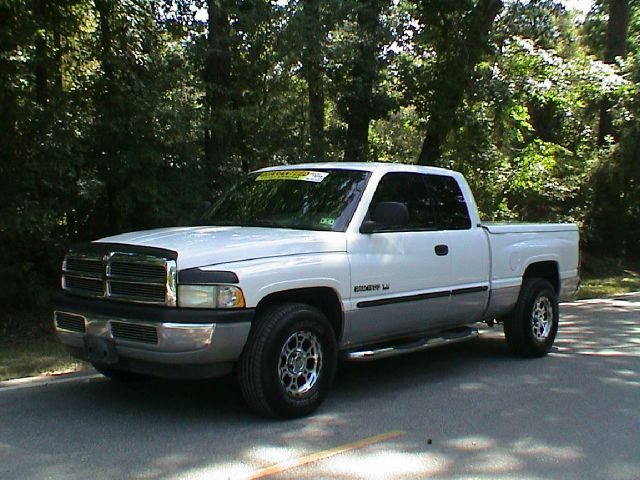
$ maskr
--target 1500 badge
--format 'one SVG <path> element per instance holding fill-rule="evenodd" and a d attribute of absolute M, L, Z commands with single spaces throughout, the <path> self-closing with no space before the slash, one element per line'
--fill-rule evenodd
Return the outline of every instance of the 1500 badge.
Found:
<path fill-rule="evenodd" d="M 373 291 L 385 290 L 389 290 L 390 286 L 389 284 L 372 284 L 368 285 L 360 285 L 354 286 L 354 293 L 368 292 Z"/>

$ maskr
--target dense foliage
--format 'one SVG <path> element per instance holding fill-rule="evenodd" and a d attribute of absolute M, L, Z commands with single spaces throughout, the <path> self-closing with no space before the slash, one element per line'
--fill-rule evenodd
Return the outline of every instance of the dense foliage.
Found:
<path fill-rule="evenodd" d="M 228 185 L 259 166 L 313 159 L 417 162 L 454 168 L 468 175 L 484 218 L 545 221 L 572 220 L 581 224 L 586 247 L 597 251 L 640 255 L 640 168 L 640 4 L 627 0 L 598 0 L 584 19 L 554 0 L 295 0 L 287 1 L 243 0 L 0 0 L 0 241 L 4 254 L 0 267 L 0 296 L 7 312 L 32 306 L 42 289 L 55 284 L 63 251 L 69 244 L 127 230 L 190 222 L 200 202 L 217 196 Z"/>

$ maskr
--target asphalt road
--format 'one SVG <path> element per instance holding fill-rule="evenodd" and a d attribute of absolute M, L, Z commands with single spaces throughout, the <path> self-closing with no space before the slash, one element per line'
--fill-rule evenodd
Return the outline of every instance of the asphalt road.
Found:
<path fill-rule="evenodd" d="M 367 364 L 341 364 L 334 389 L 322 408 L 310 418 L 281 422 L 259 418 L 245 411 L 237 388 L 230 379 L 191 383 L 144 382 L 124 386 L 99 378 L 0 390 L 0 479 L 90 479 L 319 478 L 338 479 L 365 478 L 608 479 L 640 480 L 640 294 L 615 299 L 586 301 L 563 305 L 561 327 L 554 351 L 546 358 L 531 360 L 512 358 L 507 352 L 500 328 L 486 329 L 479 338 L 466 343 Z"/>

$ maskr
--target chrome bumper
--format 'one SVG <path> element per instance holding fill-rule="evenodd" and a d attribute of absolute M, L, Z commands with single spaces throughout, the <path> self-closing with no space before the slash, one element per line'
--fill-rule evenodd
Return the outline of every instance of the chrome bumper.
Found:
<path fill-rule="evenodd" d="M 101 338 L 114 342 L 118 357 L 149 362 L 178 365 L 223 363 L 236 361 L 241 353 L 249 333 L 251 322 L 247 321 L 228 323 L 196 323 L 146 322 L 132 319 L 79 313 L 75 311 L 55 310 L 53 324 L 57 335 L 63 344 L 76 352 L 83 348 L 85 335 Z"/>

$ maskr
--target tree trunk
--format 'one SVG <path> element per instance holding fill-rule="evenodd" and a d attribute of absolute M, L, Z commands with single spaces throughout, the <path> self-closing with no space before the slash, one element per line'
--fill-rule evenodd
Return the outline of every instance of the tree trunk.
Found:
<path fill-rule="evenodd" d="M 98 118 L 96 128 L 96 149 L 97 167 L 105 183 L 106 203 L 105 207 L 107 232 L 111 234 L 119 231 L 120 217 L 116 204 L 117 195 L 114 177 L 115 169 L 114 164 L 117 160 L 114 150 L 112 134 L 109 124 L 113 121 L 112 114 L 114 110 L 115 94 L 115 84 L 113 58 L 113 36 L 111 23 L 112 5 L 111 0 L 95 0 L 95 7 L 97 12 L 100 32 L 100 63 L 102 71 L 102 88 L 98 89 L 96 96 L 96 113 Z"/>
<path fill-rule="evenodd" d="M 209 30 L 207 40 L 207 55 L 205 64 L 204 77 L 206 88 L 206 107 L 207 115 L 204 133 L 204 146 L 205 164 L 208 171 L 209 178 L 214 185 L 218 185 L 222 167 L 230 155 L 230 139 L 231 127 L 230 123 L 224 120 L 225 109 L 228 108 L 229 94 L 231 80 L 229 42 L 228 36 L 229 24 L 228 14 L 222 5 L 224 3 L 217 0 L 207 0 L 207 5 L 209 17 Z"/>
<path fill-rule="evenodd" d="M 611 64 L 615 63 L 617 57 L 623 57 L 626 52 L 626 47 L 627 33 L 629 18 L 629 5 L 628 0 L 609 0 L 609 18 L 607 28 L 605 54 L 605 62 Z M 601 101 L 598 131 L 598 145 L 602 146 L 605 142 L 607 135 L 616 135 L 613 129 L 611 116 L 609 110 L 611 107 L 611 102 L 606 98 Z"/>
<path fill-rule="evenodd" d="M 623 194 L 630 187 L 630 179 L 623 165 L 618 165 L 608 174 L 604 171 L 594 178 L 594 205 L 600 205 L 594 220 L 601 238 L 606 231 L 607 243 L 607 248 L 625 255 L 625 244 L 630 239 L 626 233 L 632 228 L 627 225 L 629 221 L 636 223 L 637 219 L 633 219 L 623 213 L 628 210 Z M 626 43 L 629 18 L 629 0 L 609 0 L 609 18 L 607 28 L 604 62 L 611 64 L 615 63 L 617 57 L 624 57 L 626 52 Z M 598 146 L 604 145 L 609 135 L 617 141 L 619 133 L 614 130 L 610 110 L 612 103 L 608 97 L 601 100 L 598 130 Z"/>
<path fill-rule="evenodd" d="M 447 137 L 456 125 L 456 112 L 463 100 L 466 92 L 472 83 L 475 67 L 480 62 L 488 44 L 490 31 L 497 15 L 503 7 L 503 0 L 480 0 L 472 12 L 468 23 L 463 44 L 456 46 L 454 40 L 445 48 L 457 48 L 456 54 L 437 52 L 438 55 L 442 55 L 445 59 L 438 69 L 438 77 L 435 84 L 438 88 L 434 89 L 431 97 L 439 104 L 432 103 L 426 127 L 426 132 L 418 159 L 418 164 L 425 165 L 436 165 L 442 154 L 442 149 Z"/>
<path fill-rule="evenodd" d="M 427 127 L 427 131 L 424 138 L 420 154 L 417 163 L 421 165 L 428 165 L 435 166 L 442 155 L 442 147 L 446 139 L 448 132 L 451 128 L 451 122 L 442 122 L 446 125 L 437 125 L 435 119 L 433 120 L 429 120 Z"/>
<path fill-rule="evenodd" d="M 11 29 L 15 21 L 15 10 L 8 4 L 0 4 L 0 138 L 2 146 L 2 151 L 0 165 L 0 174 L 3 174 L 3 178 L 8 178 L 4 175 L 12 174 L 19 155 L 15 155 L 18 142 L 14 141 L 18 138 L 16 125 L 16 118 L 18 114 L 18 107 L 17 92 L 13 85 L 13 80 L 17 73 L 16 62 L 9 59 L 18 47 L 15 37 Z M 5 196 L 10 189 L 4 187 L 0 193 L 0 198 L 11 198 Z M 6 202 L 2 202 L 3 207 Z"/>
<path fill-rule="evenodd" d="M 113 46 L 112 48 L 113 41 L 110 20 L 111 9 L 109 0 L 96 0 L 95 3 L 99 19 L 100 37 L 100 60 L 105 86 L 105 93 L 104 97 L 108 98 L 112 92 L 113 80 L 113 63 L 112 56 Z"/>
<path fill-rule="evenodd" d="M 308 82 L 308 108 L 310 139 L 310 152 L 312 159 L 319 161 L 324 159 L 325 153 L 325 123 L 324 119 L 325 115 L 325 101 L 321 75 L 314 75 L 312 79 Z"/>
<path fill-rule="evenodd" d="M 53 33 L 54 48 L 55 70 L 53 73 L 53 80 L 55 87 L 56 92 L 62 92 L 62 43 L 61 36 L 59 31 L 55 30 Z"/>
<path fill-rule="evenodd" d="M 322 53 L 323 31 L 319 8 L 320 0 L 303 0 L 303 11 L 304 25 L 306 33 L 304 43 L 302 57 L 302 72 L 308 88 L 308 109 L 310 144 L 310 155 L 312 160 L 323 160 L 325 153 L 325 104 L 322 65 Z"/>
<path fill-rule="evenodd" d="M 346 120 L 348 125 L 343 161 L 348 162 L 367 161 L 369 156 L 368 131 L 370 123 L 373 117 L 373 92 L 375 83 L 379 75 L 380 66 L 378 60 L 379 45 L 376 41 L 380 15 L 384 6 L 387 2 L 383 0 L 367 0 L 359 3 L 357 14 L 358 27 L 361 39 L 358 50 L 358 56 L 352 69 L 351 92 L 347 108 Z"/>
<path fill-rule="evenodd" d="M 344 156 L 343 160 L 346 162 L 360 162 L 367 161 L 368 157 L 368 132 L 370 120 L 369 116 L 365 114 L 359 117 L 353 116 L 348 124 Z"/>
<path fill-rule="evenodd" d="M 37 29 L 35 41 L 35 60 L 34 64 L 35 84 L 36 100 L 40 105 L 44 105 L 48 99 L 48 73 L 47 68 L 48 58 L 46 32 L 46 0 L 33 0 L 33 12 Z"/>

